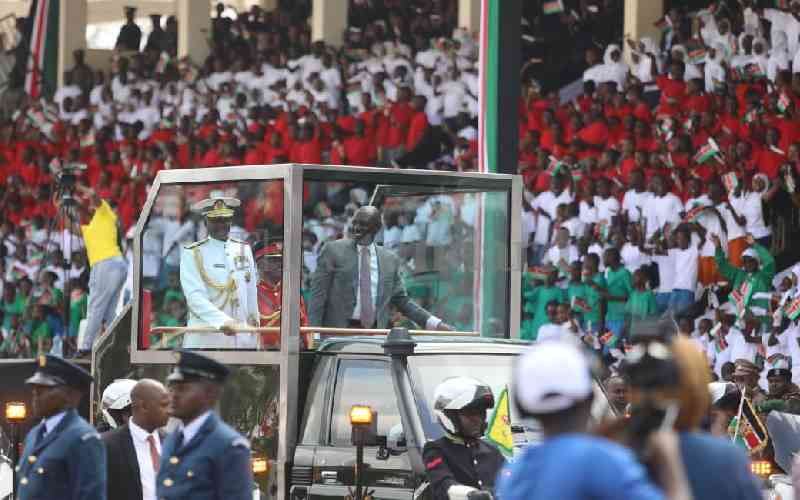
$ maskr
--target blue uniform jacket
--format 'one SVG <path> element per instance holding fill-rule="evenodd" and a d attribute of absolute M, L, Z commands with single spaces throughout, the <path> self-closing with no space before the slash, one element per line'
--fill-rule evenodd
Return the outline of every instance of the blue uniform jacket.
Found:
<path fill-rule="evenodd" d="M 178 441 L 179 432 L 174 432 L 167 437 L 162 448 L 161 461 L 157 478 L 157 495 L 158 499 L 225 500 L 252 500 L 253 490 L 253 483 L 249 442 L 221 420 L 213 411 L 191 441 L 180 447 Z"/>
<path fill-rule="evenodd" d="M 19 462 L 17 476 L 17 492 L 19 500 L 106 500 L 106 457 L 105 448 L 96 430 L 80 417 L 74 409 L 67 411 L 61 422 L 38 443 L 35 443 L 43 422 L 35 426 L 27 435 L 23 454 Z"/>

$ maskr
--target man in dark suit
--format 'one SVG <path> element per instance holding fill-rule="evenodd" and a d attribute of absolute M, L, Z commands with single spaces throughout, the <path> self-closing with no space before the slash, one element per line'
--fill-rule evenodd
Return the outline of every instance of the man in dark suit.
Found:
<path fill-rule="evenodd" d="M 399 311 L 425 329 L 453 330 L 450 326 L 415 303 L 408 297 L 400 273 L 401 262 L 395 254 L 376 245 L 374 239 L 382 225 L 380 211 L 371 205 L 360 208 L 355 214 L 351 225 L 350 238 L 325 243 L 319 256 L 317 267 L 311 278 L 311 294 L 308 311 L 309 325 L 323 327 L 386 328 L 390 319 L 390 305 L 394 305 Z"/>
<path fill-rule="evenodd" d="M 125 8 L 126 24 L 121 27 L 115 46 L 116 50 L 131 51 L 139 52 L 142 34 L 141 30 L 135 22 L 136 8 L 131 6 L 126 6 Z"/>
<path fill-rule="evenodd" d="M 18 465 L 16 490 L 18 500 L 41 499 L 80 500 L 106 500 L 106 454 L 98 433 L 75 411 L 83 396 L 87 392 L 93 379 L 83 368 L 55 356 L 43 355 L 38 358 L 37 370 L 26 382 L 32 389 L 32 407 L 34 415 L 43 420 L 27 434 L 24 450 Z"/>
<path fill-rule="evenodd" d="M 167 424 L 169 413 L 169 394 L 161 382 L 149 379 L 143 379 L 136 384 L 131 391 L 131 416 L 128 423 L 101 435 L 107 449 L 108 463 L 108 498 L 116 500 L 156 500 L 156 475 L 159 468 L 162 438 L 157 430 Z"/>
<path fill-rule="evenodd" d="M 249 442 L 221 420 L 213 410 L 222 392 L 222 386 L 229 373 L 228 368 L 214 360 L 188 350 L 176 351 L 177 363 L 167 380 L 169 386 L 172 415 L 182 421 L 181 427 L 167 437 L 164 443 L 161 464 L 157 478 L 157 498 L 169 500 L 252 500 L 254 486 Z"/>

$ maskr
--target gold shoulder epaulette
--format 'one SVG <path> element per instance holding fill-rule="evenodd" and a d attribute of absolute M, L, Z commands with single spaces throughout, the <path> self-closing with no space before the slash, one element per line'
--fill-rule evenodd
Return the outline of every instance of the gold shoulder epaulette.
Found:
<path fill-rule="evenodd" d="M 187 249 L 192 249 L 201 245 L 207 242 L 209 238 L 205 238 L 205 239 L 187 245 L 183 247 Z"/>

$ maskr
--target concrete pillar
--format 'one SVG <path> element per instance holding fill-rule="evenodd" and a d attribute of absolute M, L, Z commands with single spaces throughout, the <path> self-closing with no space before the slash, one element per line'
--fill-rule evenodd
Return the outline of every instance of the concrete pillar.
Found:
<path fill-rule="evenodd" d="M 209 53 L 208 39 L 211 35 L 211 19 L 210 14 L 211 4 L 210 0 L 175 0 L 178 26 L 178 58 L 189 56 L 195 64 L 202 65 Z"/>
<path fill-rule="evenodd" d="M 459 0 L 458 7 L 458 27 L 468 29 L 470 33 L 479 33 L 481 20 L 480 17 L 481 13 L 480 0 Z"/>
<path fill-rule="evenodd" d="M 59 25 L 58 48 L 58 73 L 57 78 L 58 86 L 63 85 L 63 76 L 65 71 L 73 66 L 73 50 L 86 49 L 86 35 L 87 17 L 88 9 L 87 0 L 59 0 Z"/>
<path fill-rule="evenodd" d="M 661 36 L 660 30 L 654 25 L 664 14 L 664 0 L 625 0 L 624 9 L 624 36 L 635 40 L 647 36 L 652 37 L 658 43 Z M 626 42 L 624 51 L 629 62 L 629 49 Z"/>
<path fill-rule="evenodd" d="M 348 7 L 348 0 L 313 0 L 312 13 L 312 32 L 311 37 L 312 41 L 324 41 L 326 44 L 338 47 L 342 45 L 344 32 L 347 27 Z"/>

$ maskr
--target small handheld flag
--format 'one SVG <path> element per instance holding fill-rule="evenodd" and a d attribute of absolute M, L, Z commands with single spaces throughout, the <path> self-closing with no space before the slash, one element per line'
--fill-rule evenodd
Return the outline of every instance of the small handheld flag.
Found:
<path fill-rule="evenodd" d="M 498 402 L 489 421 L 486 437 L 487 441 L 495 445 L 502 454 L 508 458 L 513 457 L 514 451 L 509 399 L 508 389 L 506 386 L 498 398 Z"/>

